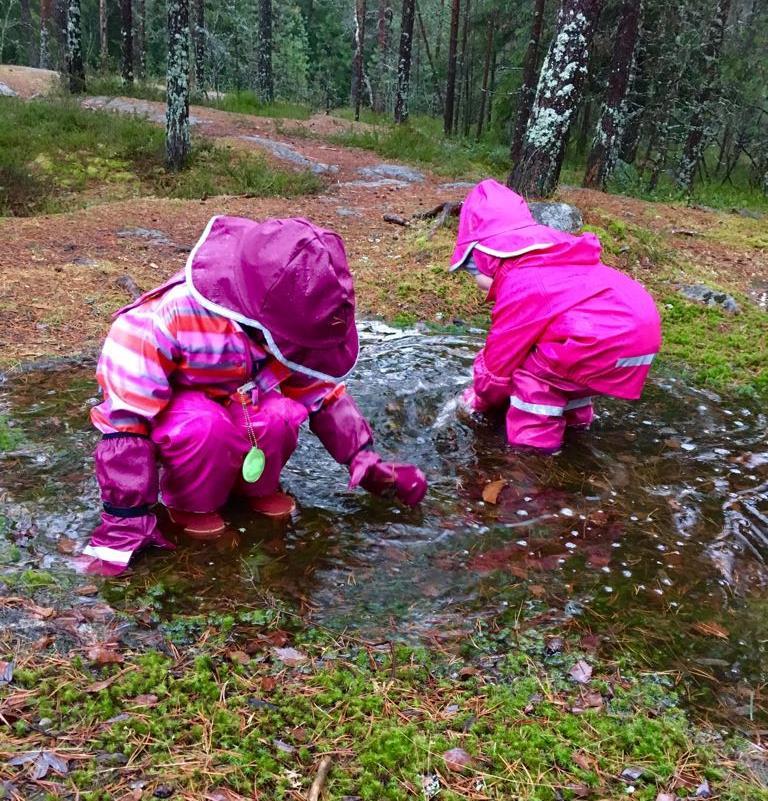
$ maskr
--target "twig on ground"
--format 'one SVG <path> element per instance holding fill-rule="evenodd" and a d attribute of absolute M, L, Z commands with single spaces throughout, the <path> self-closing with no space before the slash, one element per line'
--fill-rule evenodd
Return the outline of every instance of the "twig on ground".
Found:
<path fill-rule="evenodd" d="M 384 221 L 401 226 L 406 227 L 410 225 L 409 221 L 405 218 L 399 215 L 391 214 L 384 214 L 383 217 Z"/>
<path fill-rule="evenodd" d="M 431 239 L 439 228 L 445 225 L 449 217 L 459 215 L 462 205 L 462 201 L 447 201 L 427 211 L 413 215 L 414 219 L 422 220 L 435 219 L 427 234 L 427 239 Z"/>
<path fill-rule="evenodd" d="M 332 763 L 331 757 L 327 755 L 322 758 L 319 765 L 317 774 L 308 794 L 307 801 L 319 801 L 320 795 L 322 791 Z"/>

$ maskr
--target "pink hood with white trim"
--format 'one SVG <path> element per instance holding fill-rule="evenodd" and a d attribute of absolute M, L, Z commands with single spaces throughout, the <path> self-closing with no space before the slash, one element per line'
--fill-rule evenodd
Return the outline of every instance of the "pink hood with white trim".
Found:
<path fill-rule="evenodd" d="M 450 271 L 456 270 L 464 264 L 471 254 L 480 272 L 493 278 L 504 259 L 515 258 L 528 265 L 540 262 L 549 266 L 583 264 L 596 264 L 600 262 L 601 248 L 597 237 L 590 233 L 575 236 L 540 224 L 535 221 L 524 198 L 492 179 L 486 179 L 475 186 L 469 193 L 461 208 L 456 246 L 452 257 Z"/>

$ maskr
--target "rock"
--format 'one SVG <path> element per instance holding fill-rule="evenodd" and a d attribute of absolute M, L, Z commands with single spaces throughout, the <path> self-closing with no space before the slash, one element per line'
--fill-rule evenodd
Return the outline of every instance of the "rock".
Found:
<path fill-rule="evenodd" d="M 292 146 L 263 137 L 255 135 L 245 135 L 240 137 L 241 139 L 253 142 L 266 150 L 277 158 L 294 164 L 300 167 L 311 170 L 315 174 L 335 173 L 339 171 L 338 165 L 331 165 L 316 161 L 309 158 L 300 153 Z"/>
<path fill-rule="evenodd" d="M 403 181 L 408 183 L 423 182 L 425 177 L 424 174 L 410 167 L 402 165 L 383 163 L 369 167 L 365 167 L 358 169 L 357 173 L 367 179 L 388 178 Z"/>
<path fill-rule="evenodd" d="M 0 96 L 11 97 L 17 97 L 19 94 L 6 84 L 1 82 L 0 83 Z"/>
<path fill-rule="evenodd" d="M 762 220 L 765 216 L 765 214 L 758 211 L 746 208 L 738 209 L 738 215 L 747 218 L 757 220 Z M 2 84 L 0 84 L 0 94 L 2 94 L 2 89 L 1 91 Z"/>
<path fill-rule="evenodd" d="M 157 798 L 165 799 L 170 798 L 174 794 L 175 790 L 172 786 L 168 785 L 160 785 L 155 788 L 153 795 Z"/>
<path fill-rule="evenodd" d="M 337 215 L 344 217 L 349 217 L 360 218 L 363 216 L 361 210 L 345 207 L 337 207 L 335 210 Z"/>
<path fill-rule="evenodd" d="M 533 217 L 539 223 L 555 229 L 569 233 L 577 233 L 582 227 L 584 223 L 582 215 L 578 209 L 566 203 L 558 202 L 534 201 L 528 203 Z"/>
<path fill-rule="evenodd" d="M 120 752 L 113 753 L 107 752 L 100 752 L 96 754 L 96 761 L 100 764 L 110 766 L 121 766 L 127 764 L 128 758 L 126 755 Z"/>
<path fill-rule="evenodd" d="M 409 183 L 405 181 L 388 178 L 380 178 L 382 179 L 368 181 L 362 180 L 347 182 L 342 185 L 346 186 L 375 189 L 378 188 L 390 187 L 397 188 L 404 188 L 409 186 Z"/>
<path fill-rule="evenodd" d="M 117 232 L 117 236 L 121 238 L 135 238 L 144 239 L 157 246 L 173 245 L 173 243 L 164 232 L 157 229 L 139 227 L 124 229 Z"/>
<path fill-rule="evenodd" d="M 72 264 L 79 266 L 97 266 L 98 262 L 90 258 L 86 257 L 79 256 L 72 259 Z"/>
<path fill-rule="evenodd" d="M 732 296 L 722 291 L 713 289 L 703 284 L 697 284 L 693 285 L 683 285 L 679 287 L 678 291 L 682 296 L 691 301 L 701 303 L 709 307 L 718 308 L 727 313 L 732 315 L 739 314 L 741 310 L 739 305 Z"/>
<path fill-rule="evenodd" d="M 461 181 L 456 182 L 444 183 L 439 185 L 438 189 L 445 190 L 469 190 L 473 188 L 476 184 L 471 182 Z"/>

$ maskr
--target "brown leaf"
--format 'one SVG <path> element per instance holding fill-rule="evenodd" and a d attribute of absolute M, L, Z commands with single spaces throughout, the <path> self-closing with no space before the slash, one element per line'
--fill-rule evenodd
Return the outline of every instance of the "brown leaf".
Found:
<path fill-rule="evenodd" d="M 443 758 L 448 769 L 455 772 L 460 772 L 468 767 L 472 767 L 474 761 L 470 755 L 463 749 L 459 748 L 454 748 L 447 751 L 443 754 Z"/>
<path fill-rule="evenodd" d="M 692 629 L 694 631 L 705 636 L 709 636 L 724 639 L 728 639 L 730 635 L 729 631 L 719 624 L 713 621 L 700 621 L 693 624 Z"/>
<path fill-rule="evenodd" d="M 205 801 L 248 801 L 247 798 L 227 788 L 218 788 L 207 793 L 204 797 Z"/>
<path fill-rule="evenodd" d="M 153 707 L 157 705 L 158 701 L 158 697 L 153 694 L 142 694 L 130 699 L 129 702 L 132 706 Z"/>
<path fill-rule="evenodd" d="M 662 792 L 657 795 L 656 801 L 676 801 L 676 796 L 670 793 Z"/>
<path fill-rule="evenodd" d="M 479 671 L 476 667 L 470 666 L 464 666 L 458 671 L 458 676 L 461 680 L 465 680 L 473 676 L 478 675 Z"/>
<path fill-rule="evenodd" d="M 575 764 L 582 769 L 588 771 L 594 770 L 597 765 L 597 760 L 592 756 L 579 752 L 572 753 L 572 759 Z"/>
<path fill-rule="evenodd" d="M 274 690 L 277 684 L 277 680 L 272 676 L 266 676 L 261 679 L 261 688 L 263 692 L 270 692 Z"/>
<path fill-rule="evenodd" d="M 288 666 L 296 666 L 302 664 L 308 660 L 307 655 L 291 647 L 283 648 L 276 648 L 271 648 L 274 656 Z"/>
<path fill-rule="evenodd" d="M 591 678 L 593 670 L 591 666 L 584 660 L 578 660 L 574 665 L 569 672 L 571 679 L 576 682 L 581 684 L 585 684 L 589 682 Z"/>
<path fill-rule="evenodd" d="M 487 484 L 482 491 L 482 499 L 487 503 L 497 505 L 499 496 L 502 490 L 506 485 L 506 481 L 500 478 L 499 480 L 493 481 Z"/>
<path fill-rule="evenodd" d="M 41 619 L 48 619 L 52 617 L 55 613 L 55 609 L 51 607 L 45 607 L 39 606 L 35 604 L 30 604 L 29 610 L 34 617 Z"/>
<path fill-rule="evenodd" d="M 67 555 L 71 555 L 75 552 L 76 544 L 77 544 L 76 540 L 63 536 L 57 540 L 57 549 L 60 554 Z"/>
<path fill-rule="evenodd" d="M 90 693 L 96 693 L 101 691 L 107 688 L 112 684 L 120 677 L 120 673 L 119 673 L 107 679 L 93 683 L 85 688 L 85 692 Z"/>
<path fill-rule="evenodd" d="M 89 648 L 86 652 L 87 659 L 92 662 L 99 665 L 114 664 L 118 664 L 124 662 L 124 656 L 109 646 L 100 645 L 96 645 Z"/>
<path fill-rule="evenodd" d="M 99 588 L 95 585 L 91 584 L 83 585 L 75 589 L 76 594 L 82 596 L 90 596 L 95 595 L 99 592 Z"/>
<path fill-rule="evenodd" d="M 228 653 L 227 656 L 233 663 L 241 665 L 245 665 L 250 662 L 250 658 L 247 653 L 241 650 L 233 650 Z"/>
<path fill-rule="evenodd" d="M 536 598 L 541 598 L 545 596 L 546 590 L 544 586 L 539 584 L 533 584 L 528 586 L 528 590 L 531 595 Z"/>

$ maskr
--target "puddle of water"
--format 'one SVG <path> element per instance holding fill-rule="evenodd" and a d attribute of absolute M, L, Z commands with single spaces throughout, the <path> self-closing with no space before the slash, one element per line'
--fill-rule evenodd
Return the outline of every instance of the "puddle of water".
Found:
<path fill-rule="evenodd" d="M 500 421 L 472 424 L 455 419 L 450 402 L 467 382 L 472 359 L 481 341 L 475 337 L 425 335 L 368 324 L 362 328 L 363 354 L 349 388 L 372 421 L 381 451 L 418 463 L 430 477 L 430 492 L 420 508 L 412 511 L 346 488 L 346 474 L 307 432 L 285 472 L 285 487 L 299 500 L 299 512 L 288 525 L 251 519 L 242 508 L 227 510 L 234 535 L 215 545 L 185 544 L 174 553 L 151 552 L 139 559 L 130 578 L 106 585 L 104 592 L 111 601 L 130 605 L 149 595 L 162 599 L 166 611 L 202 612 L 229 609 L 239 601 L 251 605 L 266 592 L 301 605 L 315 622 L 375 638 L 433 639 L 465 636 L 494 617 L 546 613 L 587 625 L 613 641 L 621 640 L 656 667 L 676 667 L 708 688 L 707 703 L 722 703 L 745 720 L 760 718 L 768 625 L 763 598 L 768 579 L 768 450 L 766 415 L 759 409 L 725 405 L 718 397 L 658 374 L 636 406 L 602 400 L 594 431 L 573 437 L 555 457 L 513 453 L 505 445 Z M 0 568 L 7 573 L 33 566 L 71 577 L 66 557 L 60 554 L 62 538 L 84 543 L 98 516 L 98 496 L 89 455 L 96 438 L 86 420 L 95 387 L 88 367 L 20 374 L 0 389 L 0 415 L 6 415 L 23 441 L 0 458 L 7 541 L 21 545 L 21 556 Z M 494 506 L 481 501 L 484 484 L 502 478 L 508 483 Z"/>

